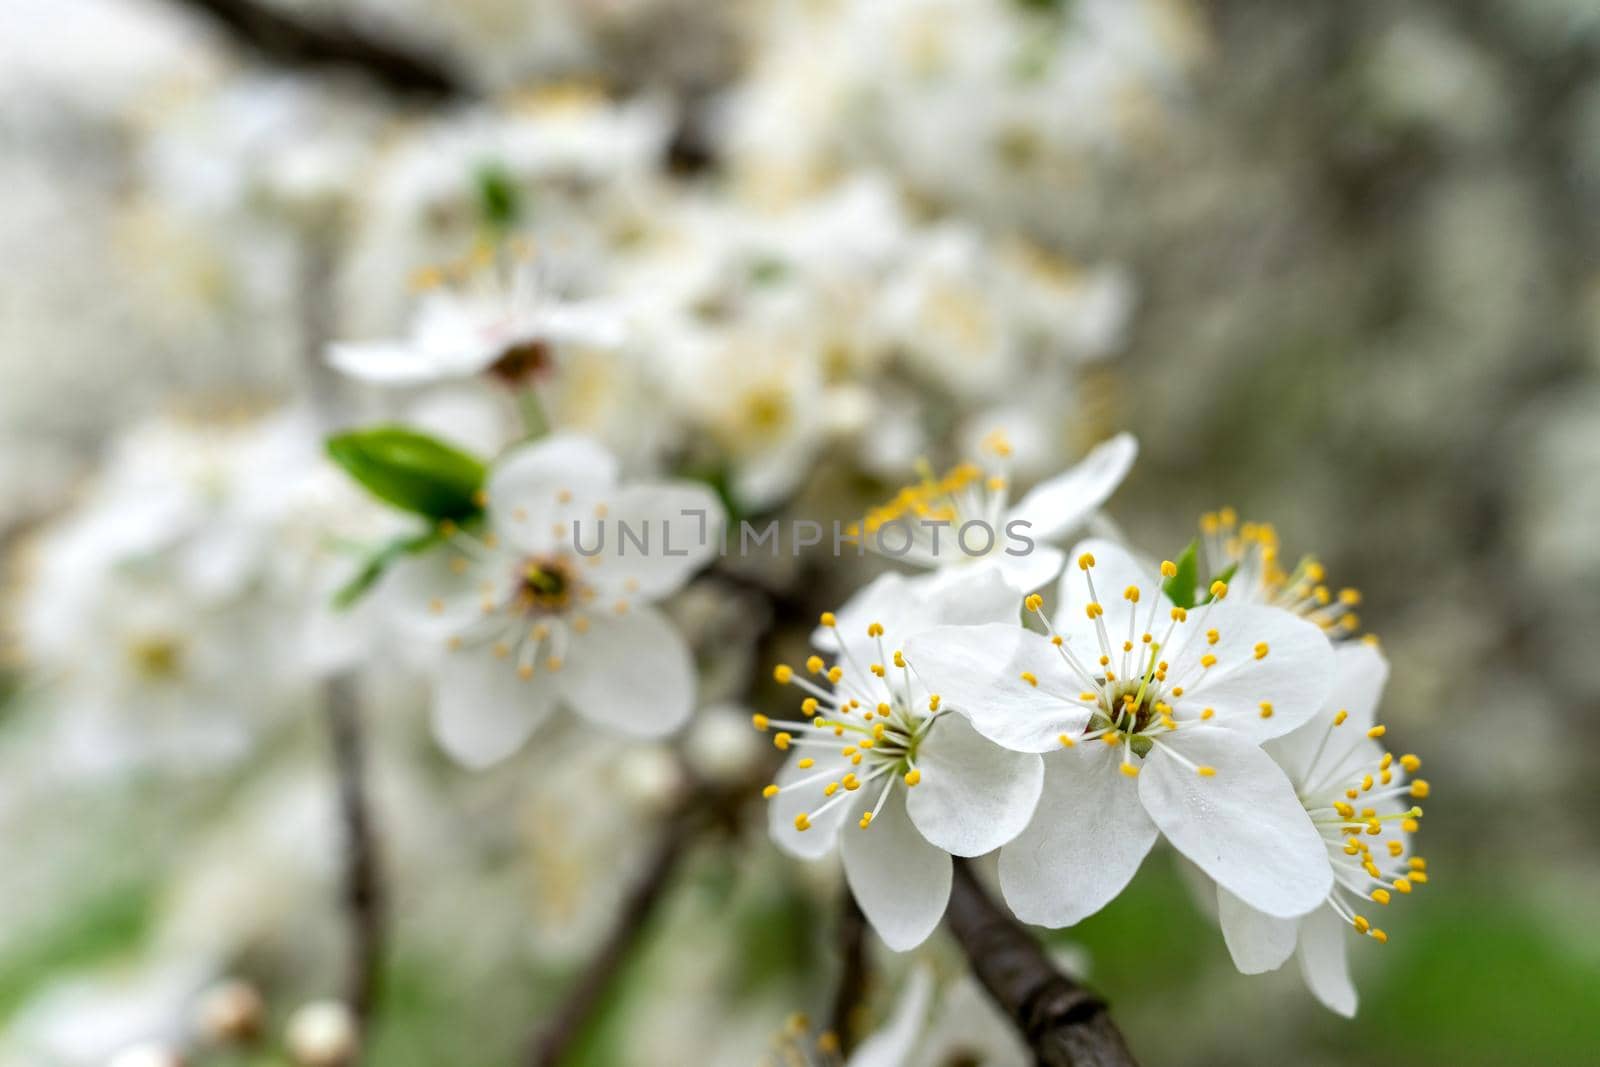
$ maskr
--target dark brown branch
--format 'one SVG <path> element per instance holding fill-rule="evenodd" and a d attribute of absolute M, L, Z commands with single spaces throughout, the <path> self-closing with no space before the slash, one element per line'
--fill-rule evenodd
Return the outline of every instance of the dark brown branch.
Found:
<path fill-rule="evenodd" d="M 1037 941 L 988 897 L 965 862 L 957 860 L 946 924 L 965 952 L 974 973 L 996 1004 L 1014 1021 L 1041 1067 L 1137 1067 L 1102 998 L 1054 968 Z"/>
<path fill-rule="evenodd" d="M 365 784 L 365 746 L 353 679 L 341 675 L 327 683 L 325 713 L 337 774 L 343 841 L 342 901 L 350 943 L 343 997 L 365 1031 L 381 995 L 385 938 L 385 906 L 380 859 Z"/>
<path fill-rule="evenodd" d="M 471 87 L 443 62 L 401 42 L 371 36 L 350 23 L 328 19 L 310 21 L 254 0 L 174 0 L 182 6 L 204 13 L 223 28 L 236 42 L 266 60 L 283 66 L 341 68 L 361 73 L 393 93 L 437 101 L 475 96 Z"/>
<path fill-rule="evenodd" d="M 851 891 L 847 886 L 842 888 L 835 940 L 840 969 L 827 1027 L 839 1040 L 841 1052 L 846 1056 L 853 1050 L 861 1034 L 862 1009 L 867 989 L 867 966 L 865 936 L 866 921 Z"/>

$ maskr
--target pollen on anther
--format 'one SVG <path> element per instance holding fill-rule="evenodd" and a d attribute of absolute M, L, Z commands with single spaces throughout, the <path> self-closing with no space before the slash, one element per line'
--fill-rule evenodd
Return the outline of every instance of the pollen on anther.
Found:
<path fill-rule="evenodd" d="M 1258 642 L 1253 649 L 1254 658 L 1258 660 L 1265 658 L 1269 652 L 1269 646 L 1267 642 Z"/>
<path fill-rule="evenodd" d="M 1203 765 L 1197 767 L 1196 771 L 1199 776 L 1208 778 L 1216 776 L 1216 771 L 1214 767 Z"/>
<path fill-rule="evenodd" d="M 1038 679 L 1032 672 L 1024 671 L 1020 673 L 1020 678 L 1031 686 L 1038 687 Z"/>
<path fill-rule="evenodd" d="M 763 797 L 769 799 L 779 794 L 780 788 L 775 784 L 768 784 L 763 790 Z"/>
<path fill-rule="evenodd" d="M 920 769 L 914 768 L 906 773 L 903 778 L 905 785 L 909 787 L 913 787 L 920 783 L 922 777 Z"/>
<path fill-rule="evenodd" d="M 787 685 L 793 680 L 793 669 L 789 666 L 785 664 L 778 664 L 773 671 L 773 677 L 776 682 L 781 685 Z"/>
<path fill-rule="evenodd" d="M 1041 610 L 1043 602 L 1042 596 L 1036 593 L 1025 598 L 1024 605 L 1026 610 L 1032 612 L 1037 612 Z"/>
<path fill-rule="evenodd" d="M 1139 768 L 1128 762 L 1124 762 L 1120 764 L 1120 772 L 1128 777 L 1136 777 L 1139 773 Z"/>

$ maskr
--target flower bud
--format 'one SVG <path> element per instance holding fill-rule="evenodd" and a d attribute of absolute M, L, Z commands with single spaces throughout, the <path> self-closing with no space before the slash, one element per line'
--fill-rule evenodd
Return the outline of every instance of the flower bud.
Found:
<path fill-rule="evenodd" d="M 341 1002 L 329 1000 L 310 1003 L 297 1010 L 289 1019 L 286 1034 L 286 1046 L 295 1063 L 305 1067 L 343 1067 L 353 1062 L 359 1050 L 360 1040 L 357 1023 L 350 1009 Z"/>
<path fill-rule="evenodd" d="M 197 1025 L 201 1037 L 214 1044 L 238 1044 L 252 1042 L 261 1035 L 266 1016 L 266 1005 L 261 993 L 253 986 L 243 981 L 231 980 L 217 985 L 202 995 L 197 1012 Z"/>
<path fill-rule="evenodd" d="M 184 1060 L 175 1052 L 163 1046 L 151 1043 L 129 1047 L 113 1056 L 108 1063 L 108 1067 L 184 1067 Z"/>

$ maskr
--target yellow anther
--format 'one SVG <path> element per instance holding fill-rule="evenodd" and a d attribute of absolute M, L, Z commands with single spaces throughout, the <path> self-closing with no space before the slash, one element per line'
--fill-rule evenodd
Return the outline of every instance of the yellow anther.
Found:
<path fill-rule="evenodd" d="M 1026 610 L 1032 612 L 1037 612 L 1041 610 L 1043 602 L 1042 597 L 1036 593 L 1025 598 L 1024 605 Z"/>
<path fill-rule="evenodd" d="M 555 672 L 561 671 L 564 665 L 564 661 L 559 657 L 552 656 L 546 659 L 545 664 L 548 671 Z"/>
<path fill-rule="evenodd" d="M 896 650 L 893 656 L 895 667 L 904 669 L 907 666 L 902 651 Z"/>
<path fill-rule="evenodd" d="M 775 734 L 773 739 L 775 747 L 780 750 L 787 750 L 792 742 L 792 735 L 787 732 L 780 732 Z"/>
<path fill-rule="evenodd" d="M 1063 747 L 1068 748 L 1075 747 L 1075 742 L 1071 737 L 1064 733 L 1059 735 L 1058 736 L 1058 740 Z"/>
<path fill-rule="evenodd" d="M 837 793 L 840 787 L 840 783 L 836 781 L 827 784 L 823 790 L 825 797 L 832 797 Z"/>
<path fill-rule="evenodd" d="M 875 747 L 873 739 L 863 738 L 858 743 L 860 749 L 869 750 Z"/>
<path fill-rule="evenodd" d="M 1422 871 L 1426 869 L 1427 864 L 1425 858 L 1420 857 L 1412 857 L 1408 862 L 1408 866 L 1414 871 Z"/>
<path fill-rule="evenodd" d="M 1392 840 L 1387 843 L 1387 849 L 1391 857 L 1397 858 L 1403 853 L 1403 846 L 1399 840 Z"/>
<path fill-rule="evenodd" d="M 1216 772 L 1215 768 L 1207 765 L 1201 765 L 1196 768 L 1197 774 L 1201 777 L 1209 778 L 1215 776 Z"/>
<path fill-rule="evenodd" d="M 1201 666 L 1208 669 L 1216 664 L 1217 658 L 1214 654 L 1206 653 L 1201 657 L 1200 662 Z"/>
<path fill-rule="evenodd" d="M 1120 772 L 1128 777 L 1136 777 L 1139 773 L 1139 768 L 1128 762 L 1124 762 L 1120 764 Z"/>
<path fill-rule="evenodd" d="M 1030 686 L 1037 687 L 1038 683 L 1037 677 L 1031 672 L 1023 671 L 1020 675 L 1021 679 L 1029 684 Z"/>
<path fill-rule="evenodd" d="M 836 615 L 832 612 L 822 612 L 820 616 L 820 625 L 831 628 L 836 626 Z"/>
<path fill-rule="evenodd" d="M 797 831 L 803 832 L 811 828 L 809 816 L 803 812 L 796 815 L 794 819 L 794 826 Z"/>
<path fill-rule="evenodd" d="M 1272 717 L 1274 713 L 1274 709 L 1272 703 L 1267 701 L 1262 701 L 1259 705 L 1259 714 L 1262 719 L 1267 719 Z"/>
<path fill-rule="evenodd" d="M 780 790 L 779 786 L 775 784 L 768 784 L 763 790 L 763 797 L 769 799 L 779 794 Z"/>
<path fill-rule="evenodd" d="M 815 765 L 815 759 L 808 757 L 800 759 L 797 763 L 797 767 L 801 769 L 808 769 Z"/>
<path fill-rule="evenodd" d="M 1173 561 L 1165 560 L 1160 564 L 1160 572 L 1164 578 L 1171 578 L 1176 576 L 1178 571 L 1177 565 Z"/>
<path fill-rule="evenodd" d="M 1253 646 L 1254 658 L 1258 660 L 1265 658 L 1269 652 L 1269 646 L 1267 642 L 1259 642 Z"/>
<path fill-rule="evenodd" d="M 935 693 L 929 695 L 929 711 L 938 711 L 941 703 L 941 698 L 939 694 Z"/>
<path fill-rule="evenodd" d="M 837 684 L 842 678 L 842 668 L 835 666 L 829 669 L 826 676 L 830 683 Z"/>
<path fill-rule="evenodd" d="M 1187 619 L 1187 612 L 1184 608 L 1175 606 L 1171 609 L 1170 616 L 1173 621 L 1180 622 L 1185 622 Z"/>
<path fill-rule="evenodd" d="M 866 630 L 869 637 L 877 637 L 882 636 L 884 632 L 884 628 L 880 622 L 871 622 Z"/>
<path fill-rule="evenodd" d="M 865 812 L 862 816 L 858 824 L 860 828 L 864 830 L 868 828 L 872 820 L 872 812 Z"/>
<path fill-rule="evenodd" d="M 1371 895 L 1371 899 L 1382 905 L 1390 904 L 1391 896 L 1387 890 L 1381 889 L 1375 889 Z"/>
<path fill-rule="evenodd" d="M 808 671 L 813 674 L 819 674 L 824 668 L 824 662 L 820 656 L 812 655 L 807 659 L 805 664 Z"/>
<path fill-rule="evenodd" d="M 789 684 L 793 678 L 793 669 L 789 666 L 784 664 L 780 664 L 774 667 L 773 674 L 774 679 L 778 684 L 785 685 Z"/>
<path fill-rule="evenodd" d="M 1412 890 L 1412 883 L 1405 877 L 1399 877 L 1392 883 L 1395 890 L 1404 894 L 1409 894 Z"/>
<path fill-rule="evenodd" d="M 1202 710 L 1200 717 L 1203 720 L 1209 720 L 1214 717 L 1215 713 L 1214 708 L 1208 707 Z"/>
<path fill-rule="evenodd" d="M 1098 618 L 1104 614 L 1102 606 L 1096 602 L 1091 602 L 1086 605 L 1086 611 L 1087 617 L 1091 620 Z"/>
<path fill-rule="evenodd" d="M 1137 603 L 1140 598 L 1140 591 L 1137 586 L 1129 585 L 1124 592 L 1124 598 L 1130 602 Z"/>
<path fill-rule="evenodd" d="M 1342 725 L 1348 717 L 1348 710 L 1339 710 L 1333 718 L 1333 725 L 1336 726 Z"/>
<path fill-rule="evenodd" d="M 808 697 L 802 701 L 801 708 L 802 712 L 808 716 L 812 716 L 816 714 L 820 706 L 819 701 L 814 697 Z"/>
<path fill-rule="evenodd" d="M 1430 788 L 1427 780 L 1421 779 L 1417 779 L 1411 783 L 1410 790 L 1410 796 L 1417 799 L 1424 799 L 1428 797 Z"/>
<path fill-rule="evenodd" d="M 920 769 L 912 769 L 905 774 L 903 779 L 906 786 L 913 787 L 920 783 L 922 777 Z"/>
<path fill-rule="evenodd" d="M 881 663 L 873 663 L 868 666 L 870 670 L 876 677 L 883 678 L 886 674 L 886 668 Z"/>
<path fill-rule="evenodd" d="M 1338 597 L 1340 602 L 1348 606 L 1354 606 L 1360 604 L 1362 599 L 1359 590 L 1352 588 L 1345 588 L 1340 590 Z"/>
<path fill-rule="evenodd" d="M 1335 801 L 1333 807 L 1340 816 L 1346 819 L 1354 817 L 1354 808 L 1348 803 L 1341 801 Z"/>
<path fill-rule="evenodd" d="M 1409 773 L 1414 772 L 1420 768 L 1421 761 L 1418 757 L 1412 754 L 1405 754 L 1400 757 L 1400 762 L 1403 769 Z"/>
<path fill-rule="evenodd" d="M 1095 559 L 1092 553 L 1085 552 L 1078 558 L 1077 563 L 1081 570 L 1087 571 L 1095 565 Z"/>
<path fill-rule="evenodd" d="M 1352 924 L 1356 930 L 1364 934 L 1370 929 L 1370 923 L 1366 918 L 1360 915 L 1353 916 Z"/>
<path fill-rule="evenodd" d="M 1371 930 L 1370 935 L 1381 944 L 1386 944 L 1388 941 L 1388 936 L 1384 930 L 1375 927 Z"/>
<path fill-rule="evenodd" d="M 1051 643 L 1057 647 L 1061 647 L 1064 643 L 1062 636 L 1058 634 L 1050 636 Z"/>
<path fill-rule="evenodd" d="M 1210 587 L 1210 592 L 1212 597 L 1217 600 L 1221 600 L 1226 597 L 1228 590 L 1228 585 L 1219 579 L 1213 582 Z"/>
<path fill-rule="evenodd" d="M 1373 776 L 1369 774 L 1364 774 L 1361 783 L 1362 792 L 1369 791 L 1373 788 L 1374 782 Z"/>

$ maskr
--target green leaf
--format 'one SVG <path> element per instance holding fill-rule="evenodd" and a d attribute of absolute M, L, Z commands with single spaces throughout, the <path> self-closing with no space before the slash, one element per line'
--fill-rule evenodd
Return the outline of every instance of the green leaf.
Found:
<path fill-rule="evenodd" d="M 394 562 L 403 556 L 419 554 L 443 542 L 443 537 L 438 531 L 429 530 L 422 533 L 399 535 L 369 552 L 359 571 L 335 593 L 332 603 L 336 610 L 347 610 L 360 600 L 377 582 Z"/>
<path fill-rule="evenodd" d="M 1177 606 L 1186 610 L 1194 608 L 1198 573 L 1197 553 L 1198 549 L 1198 540 L 1192 540 L 1176 561 L 1177 573 L 1163 582 L 1163 590 L 1171 601 Z"/>
<path fill-rule="evenodd" d="M 336 435 L 327 441 L 328 455 L 374 496 L 396 507 L 433 519 L 463 521 L 480 513 L 479 495 L 486 477 L 486 465 L 477 458 L 425 434 L 397 426 L 383 426 Z"/>

